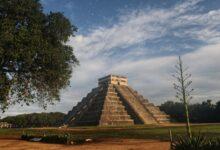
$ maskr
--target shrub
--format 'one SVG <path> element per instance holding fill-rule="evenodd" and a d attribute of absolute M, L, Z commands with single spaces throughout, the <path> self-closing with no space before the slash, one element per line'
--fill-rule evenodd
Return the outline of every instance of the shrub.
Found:
<path fill-rule="evenodd" d="M 199 134 L 200 135 L 193 135 L 192 138 L 188 138 L 187 136 L 177 136 L 171 143 L 171 150 L 220 150 L 220 139 L 218 138 L 208 138 L 203 135 Z"/>
<path fill-rule="evenodd" d="M 43 136 L 39 137 L 41 136 L 36 136 L 25 134 L 24 133 L 21 137 L 22 140 L 26 140 L 29 141 L 34 138 L 41 138 L 41 140 L 40 141 L 45 143 L 49 143 L 64 144 L 71 144 L 69 145 L 78 144 L 82 144 L 86 142 L 87 141 L 83 138 L 76 138 L 69 135 L 47 135 Z"/>
<path fill-rule="evenodd" d="M 41 142 L 50 143 L 65 144 L 67 144 L 67 140 L 68 140 L 67 136 L 53 135 L 48 135 L 50 136 L 46 136 L 42 137 Z"/>

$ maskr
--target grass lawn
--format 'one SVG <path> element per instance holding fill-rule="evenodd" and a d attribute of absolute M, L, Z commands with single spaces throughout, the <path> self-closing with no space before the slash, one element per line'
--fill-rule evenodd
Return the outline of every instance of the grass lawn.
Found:
<path fill-rule="evenodd" d="M 185 127 L 183 126 L 168 126 L 160 127 L 162 126 L 144 125 L 135 125 L 135 126 L 113 127 L 79 127 L 63 129 L 53 128 L 40 128 L 42 129 L 37 128 L 13 129 L 0 129 L 0 138 L 20 138 L 20 137 L 23 132 L 26 133 L 33 135 L 42 136 L 45 134 L 71 134 L 71 136 L 78 138 L 82 137 L 83 138 L 119 138 L 148 139 L 165 140 L 169 140 L 169 130 L 172 130 L 173 135 L 181 134 L 185 134 Z M 192 131 L 197 134 L 199 133 L 204 134 L 211 137 L 220 137 L 220 124 L 202 124 L 200 125 L 192 125 Z"/>

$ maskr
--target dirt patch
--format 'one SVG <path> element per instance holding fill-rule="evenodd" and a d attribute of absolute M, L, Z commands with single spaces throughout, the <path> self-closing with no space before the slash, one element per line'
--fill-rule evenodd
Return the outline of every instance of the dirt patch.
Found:
<path fill-rule="evenodd" d="M 91 143 L 80 145 L 65 145 L 53 144 L 49 144 L 34 142 L 30 142 L 19 140 L 0 139 L 0 149 L 3 150 L 58 150 L 62 149 L 63 150 L 73 150 L 71 149 L 78 150 L 169 150 L 169 142 L 164 142 L 152 140 L 148 140 L 130 139 L 104 139 L 97 143 Z"/>

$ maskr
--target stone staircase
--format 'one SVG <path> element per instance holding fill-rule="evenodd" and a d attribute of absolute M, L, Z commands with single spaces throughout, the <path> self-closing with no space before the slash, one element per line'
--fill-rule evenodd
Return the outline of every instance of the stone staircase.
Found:
<path fill-rule="evenodd" d="M 135 114 L 131 116 L 138 117 L 140 121 L 141 119 L 141 123 L 146 124 L 156 124 L 157 122 L 153 116 L 149 113 L 139 99 L 138 100 L 136 96 L 134 96 L 134 94 L 129 90 L 128 86 L 116 85 L 114 85 L 115 88 L 120 95 L 121 99 L 132 109 Z"/>
<path fill-rule="evenodd" d="M 147 111 L 150 112 L 155 119 L 158 123 L 169 123 L 170 121 L 169 115 L 167 115 L 152 103 L 148 103 L 150 102 L 146 99 L 144 99 L 144 97 L 142 95 L 138 94 L 138 92 L 129 87 L 128 88 L 133 95 L 138 99 L 139 99 L 144 106 Z"/>
<path fill-rule="evenodd" d="M 72 111 L 68 112 L 68 116 L 66 120 L 70 126 L 74 126 L 93 125 L 132 125 L 135 123 L 134 122 L 128 114 L 118 96 L 113 87 L 113 85 L 106 85 L 93 90 L 80 102 L 74 107 L 73 107 Z"/>
<path fill-rule="evenodd" d="M 128 114 L 126 110 L 125 111 L 125 106 L 123 106 L 122 102 L 118 96 L 112 84 L 109 84 L 106 89 L 106 95 L 103 108 L 102 111 L 102 113 L 99 124 L 102 125 L 133 125 L 134 123 L 134 122 Z"/>

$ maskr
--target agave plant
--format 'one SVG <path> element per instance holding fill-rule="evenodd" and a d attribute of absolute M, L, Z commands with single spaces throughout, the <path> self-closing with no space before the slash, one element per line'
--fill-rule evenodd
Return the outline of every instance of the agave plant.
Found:
<path fill-rule="evenodd" d="M 178 136 L 172 141 L 171 146 L 171 150 L 220 150 L 220 139 L 214 138 L 208 138 L 205 136 L 200 134 L 198 135 L 194 135 L 190 138 L 187 136 Z"/>
<path fill-rule="evenodd" d="M 212 138 L 208 140 L 207 143 L 207 144 L 204 149 L 207 150 L 220 150 L 220 138 Z"/>

